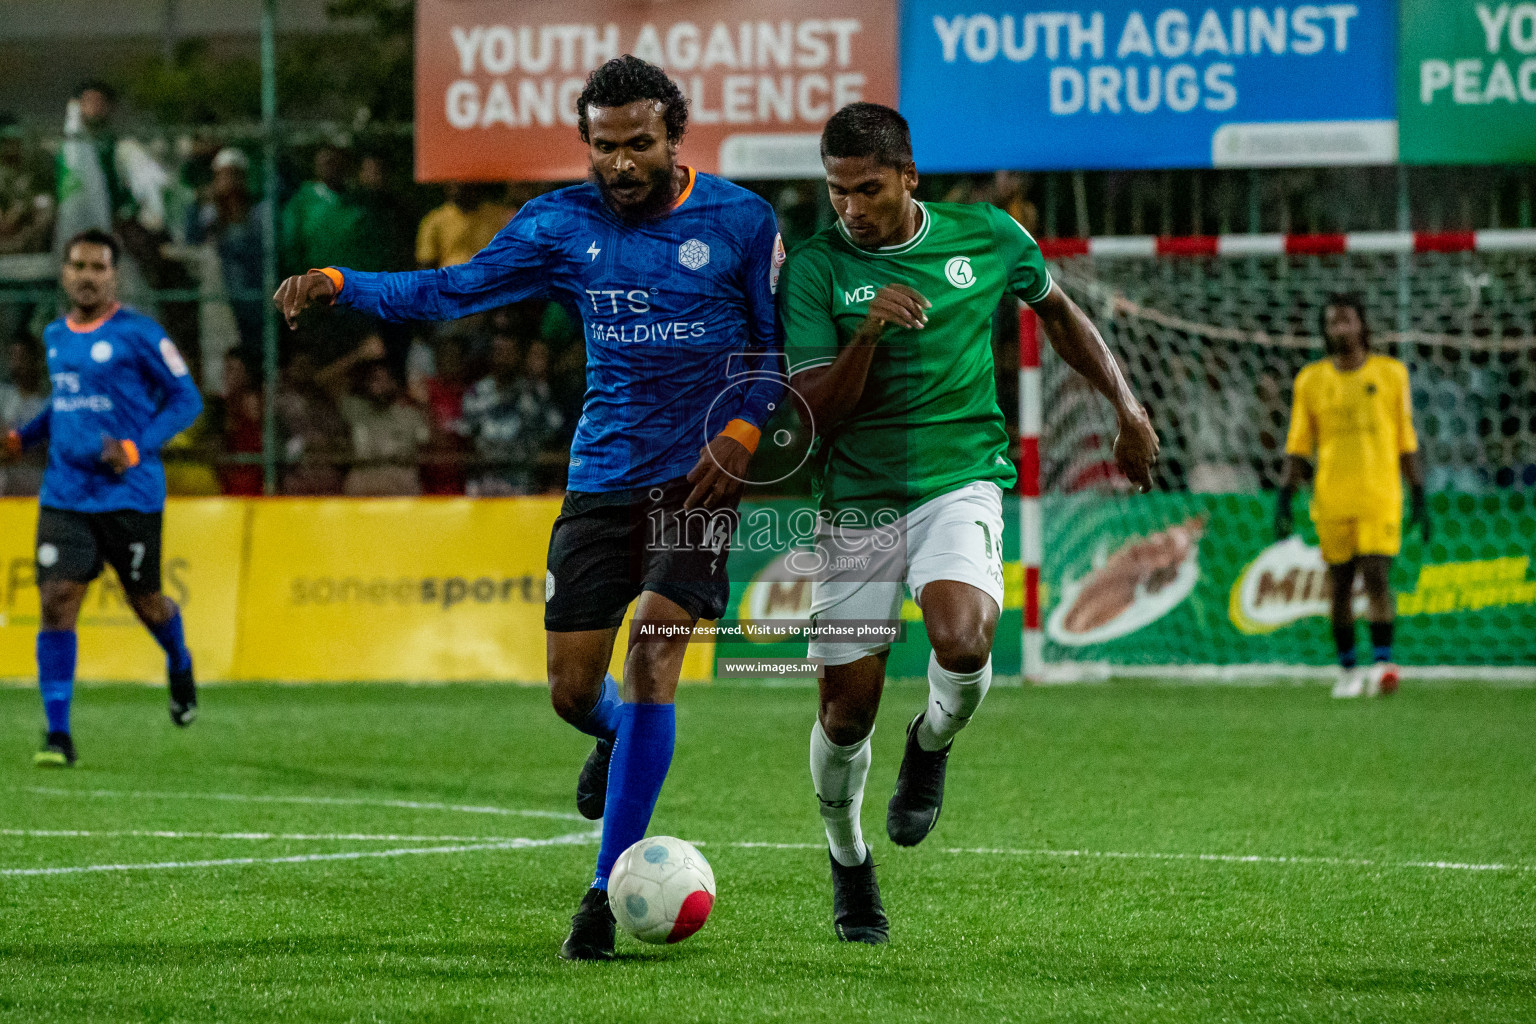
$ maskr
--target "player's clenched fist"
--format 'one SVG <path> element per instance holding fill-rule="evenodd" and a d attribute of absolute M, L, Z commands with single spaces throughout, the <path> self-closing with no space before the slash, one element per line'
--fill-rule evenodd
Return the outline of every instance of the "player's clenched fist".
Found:
<path fill-rule="evenodd" d="M 1121 472 L 1142 492 L 1150 491 L 1152 486 L 1151 466 L 1156 462 L 1160 448 L 1160 442 L 1144 408 L 1138 404 L 1134 407 L 1120 412 L 1118 433 L 1114 445 L 1116 463 Z"/>
<path fill-rule="evenodd" d="M 296 328 L 299 315 L 308 307 L 318 301 L 331 302 L 337 294 L 337 289 L 329 277 L 318 271 L 311 271 L 302 275 L 295 275 L 284 280 L 274 296 L 274 301 L 290 328 Z"/>
<path fill-rule="evenodd" d="M 870 303 L 868 315 L 865 322 L 866 326 L 878 331 L 888 322 L 910 329 L 922 329 L 928 321 L 926 310 L 933 306 L 925 297 L 907 285 L 892 284 L 881 288 Z"/>

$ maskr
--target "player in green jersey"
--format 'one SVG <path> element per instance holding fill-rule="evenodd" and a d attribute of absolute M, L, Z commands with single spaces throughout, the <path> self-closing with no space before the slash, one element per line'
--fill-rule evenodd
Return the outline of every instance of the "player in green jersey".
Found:
<path fill-rule="evenodd" d="M 841 642 L 856 622 L 898 623 L 905 588 L 920 606 L 931 647 L 928 707 L 912 720 L 886 826 L 897 845 L 915 845 L 931 831 L 941 810 L 946 765 L 953 739 L 975 712 L 991 683 L 991 645 L 1003 600 L 1001 495 L 1015 480 L 1003 414 L 997 406 L 991 334 L 992 316 L 1004 294 L 1015 294 L 1035 308 L 1056 351 L 1112 403 L 1119 419 L 1116 464 L 1135 485 L 1147 490 L 1159 443 L 1148 417 L 1092 323 L 1052 280 L 1035 240 L 1004 212 L 993 207 L 919 202 L 912 197 L 918 181 L 906 121 L 892 108 L 857 102 L 836 112 L 821 135 L 821 154 L 838 223 L 799 246 L 784 268 L 778 295 L 791 379 L 813 433 L 821 517 L 813 568 L 811 656 L 825 659 L 819 714 L 811 735 L 811 771 L 830 847 L 835 931 L 842 941 L 885 943 L 889 928 L 859 817 L 889 645 L 885 640 Z"/>

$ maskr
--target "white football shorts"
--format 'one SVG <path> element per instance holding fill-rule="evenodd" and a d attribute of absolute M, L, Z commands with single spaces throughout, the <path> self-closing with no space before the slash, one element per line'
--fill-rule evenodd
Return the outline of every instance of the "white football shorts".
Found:
<path fill-rule="evenodd" d="M 824 521 L 818 531 L 816 549 L 820 570 L 812 585 L 811 621 L 898 621 L 907 590 L 921 606 L 923 586 L 936 579 L 963 582 L 987 593 L 1001 611 L 1004 595 L 1002 559 L 1002 489 L 990 481 L 977 481 L 929 500 L 887 525 L 860 528 Z M 811 640 L 807 656 L 824 659 L 827 665 L 844 665 L 888 649 L 889 642 L 830 642 Z"/>

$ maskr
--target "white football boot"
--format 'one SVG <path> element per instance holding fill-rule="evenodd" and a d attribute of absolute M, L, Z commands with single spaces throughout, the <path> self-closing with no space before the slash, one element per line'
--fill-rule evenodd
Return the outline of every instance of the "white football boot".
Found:
<path fill-rule="evenodd" d="M 1357 698 L 1365 695 L 1367 684 L 1367 671 L 1359 667 L 1346 668 L 1341 666 L 1339 670 L 1339 677 L 1332 690 L 1332 698 Z"/>

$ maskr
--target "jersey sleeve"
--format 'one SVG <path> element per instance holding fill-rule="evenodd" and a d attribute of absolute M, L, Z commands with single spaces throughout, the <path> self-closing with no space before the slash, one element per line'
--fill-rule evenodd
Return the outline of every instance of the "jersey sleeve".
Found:
<path fill-rule="evenodd" d="M 806 369 L 832 364 L 837 357 L 839 344 L 832 312 L 830 267 L 824 254 L 816 250 L 803 249 L 789 258 L 780 277 L 778 299 L 786 356 L 791 376 Z"/>
<path fill-rule="evenodd" d="M 755 378 L 746 393 L 739 417 L 760 429 L 767 423 L 784 392 L 781 359 L 784 344 L 774 294 L 783 260 L 783 247 L 773 210 L 765 203 L 755 204 L 758 214 L 748 237 L 746 254 L 743 261 L 748 333 L 747 363 L 751 369 L 765 372 Z"/>
<path fill-rule="evenodd" d="M 1053 282 L 1039 245 L 1030 233 L 1005 211 L 991 206 L 987 206 L 988 215 L 992 221 L 994 236 L 1006 265 L 1008 291 L 1027 303 L 1033 304 L 1044 300 L 1051 290 Z"/>
<path fill-rule="evenodd" d="M 202 411 L 203 402 L 186 363 L 175 345 L 159 325 L 149 320 L 138 334 L 140 345 L 140 367 L 147 379 L 158 387 L 164 397 L 159 408 L 134 440 L 143 452 L 157 451 L 170 439 L 191 425 Z"/>
<path fill-rule="evenodd" d="M 50 400 L 32 419 L 16 428 L 16 433 L 24 450 L 28 449 L 47 440 L 50 436 L 52 404 Z"/>
<path fill-rule="evenodd" d="M 1419 447 L 1417 435 L 1413 423 L 1411 385 L 1407 366 L 1399 362 L 1394 368 L 1398 381 L 1400 396 L 1398 415 L 1398 442 L 1399 452 L 1403 454 L 1416 452 Z"/>
<path fill-rule="evenodd" d="M 1290 423 L 1285 449 L 1286 454 L 1311 458 L 1316 448 L 1316 428 L 1309 399 L 1311 378 L 1305 369 L 1297 375 L 1293 388 L 1293 399 Z"/>
<path fill-rule="evenodd" d="M 523 300 L 550 298 L 549 254 L 540 242 L 542 204 L 530 203 L 470 262 L 445 268 L 393 273 L 362 272 L 335 267 L 343 279 L 336 303 L 390 321 L 430 320 L 435 321 L 455 319 Z"/>

